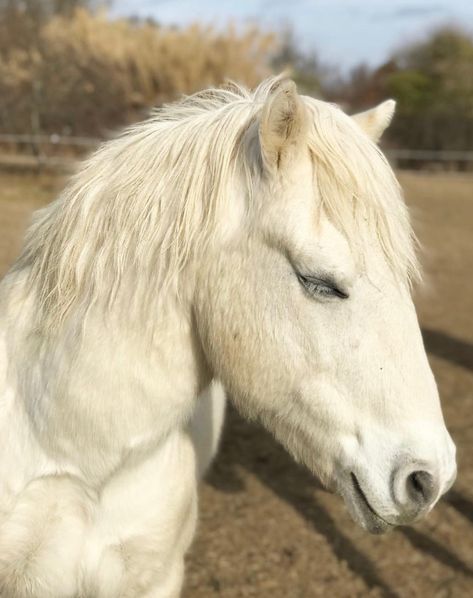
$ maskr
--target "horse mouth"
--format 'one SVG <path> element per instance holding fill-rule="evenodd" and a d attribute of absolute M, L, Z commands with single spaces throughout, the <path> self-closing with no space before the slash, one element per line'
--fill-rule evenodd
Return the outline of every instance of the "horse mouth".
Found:
<path fill-rule="evenodd" d="M 347 493 L 348 503 L 349 509 L 354 519 L 363 527 L 372 534 L 382 534 L 393 528 L 394 526 L 381 517 L 370 504 L 355 474 L 351 471 L 350 476 L 350 486 Z"/>

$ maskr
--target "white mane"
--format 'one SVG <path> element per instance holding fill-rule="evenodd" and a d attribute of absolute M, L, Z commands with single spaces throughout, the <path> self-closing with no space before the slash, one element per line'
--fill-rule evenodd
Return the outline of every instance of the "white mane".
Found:
<path fill-rule="evenodd" d="M 103 144 L 86 162 L 57 200 L 37 214 L 28 234 L 24 251 L 16 267 L 31 266 L 30 281 L 39 293 L 42 305 L 51 322 L 59 322 L 76 301 L 88 306 L 100 298 L 111 302 L 126 282 L 131 301 L 144 306 L 146 297 L 157 295 L 166 283 L 178 286 L 178 275 L 191 255 L 200 256 L 212 239 L 219 221 L 223 218 L 237 170 L 246 173 L 248 191 L 252 188 L 251 178 L 255 172 L 244 136 L 256 119 L 278 78 L 271 78 L 262 83 L 253 93 L 239 87 L 201 92 L 158 110 L 147 120 L 128 129 L 119 137 Z M 359 219 L 368 220 L 376 233 L 392 268 L 405 279 L 418 274 L 414 240 L 406 208 L 394 175 L 381 152 L 341 110 L 327 103 L 304 97 L 304 101 L 312 117 L 308 143 L 315 163 L 316 183 L 319 187 L 323 208 L 331 219 L 351 240 L 355 240 Z"/>

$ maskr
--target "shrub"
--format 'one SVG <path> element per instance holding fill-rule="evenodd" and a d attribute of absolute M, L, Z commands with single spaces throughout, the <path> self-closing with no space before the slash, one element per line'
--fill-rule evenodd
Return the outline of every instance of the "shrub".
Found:
<path fill-rule="evenodd" d="M 223 31 L 195 24 L 183 29 L 161 27 L 152 22 L 134 22 L 130 20 L 110 20 L 105 13 L 94 14 L 84 9 L 78 9 L 71 15 L 55 15 L 43 23 L 29 45 L 14 45 L 0 55 L 0 130 L 7 132 L 53 132 L 80 135 L 102 135 L 119 125 L 141 118 L 149 107 L 208 86 L 220 84 L 229 78 L 251 86 L 268 73 L 268 65 L 275 46 L 275 38 L 253 27 L 240 31 L 230 25 Z"/>

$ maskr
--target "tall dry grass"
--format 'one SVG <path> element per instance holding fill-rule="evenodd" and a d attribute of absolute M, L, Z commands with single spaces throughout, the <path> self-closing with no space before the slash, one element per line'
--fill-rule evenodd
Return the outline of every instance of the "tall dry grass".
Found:
<path fill-rule="evenodd" d="M 109 19 L 105 13 L 93 14 L 81 8 L 70 17 L 56 16 L 44 24 L 29 45 L 23 42 L 0 55 L 0 130 L 11 132 L 54 132 L 78 135 L 102 135 L 116 126 L 140 118 L 149 107 L 208 86 L 221 84 L 227 77 L 251 86 L 268 73 L 268 65 L 275 47 L 275 37 L 252 27 L 242 31 L 230 26 L 224 32 L 199 25 L 178 29 L 160 27 L 155 24 Z"/>

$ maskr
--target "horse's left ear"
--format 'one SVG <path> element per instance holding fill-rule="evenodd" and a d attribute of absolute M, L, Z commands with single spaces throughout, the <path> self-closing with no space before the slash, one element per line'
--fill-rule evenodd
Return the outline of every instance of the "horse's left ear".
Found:
<path fill-rule="evenodd" d="M 386 129 L 389 125 L 394 115 L 396 104 L 394 100 L 390 99 L 369 110 L 352 116 L 355 121 L 374 142 L 377 143 Z"/>
<path fill-rule="evenodd" d="M 269 97 L 263 107 L 259 129 L 259 137 L 264 165 L 271 169 L 279 169 L 292 158 L 296 156 L 306 136 L 308 116 L 304 104 L 297 92 L 295 83 L 290 78 L 282 81 Z"/>

